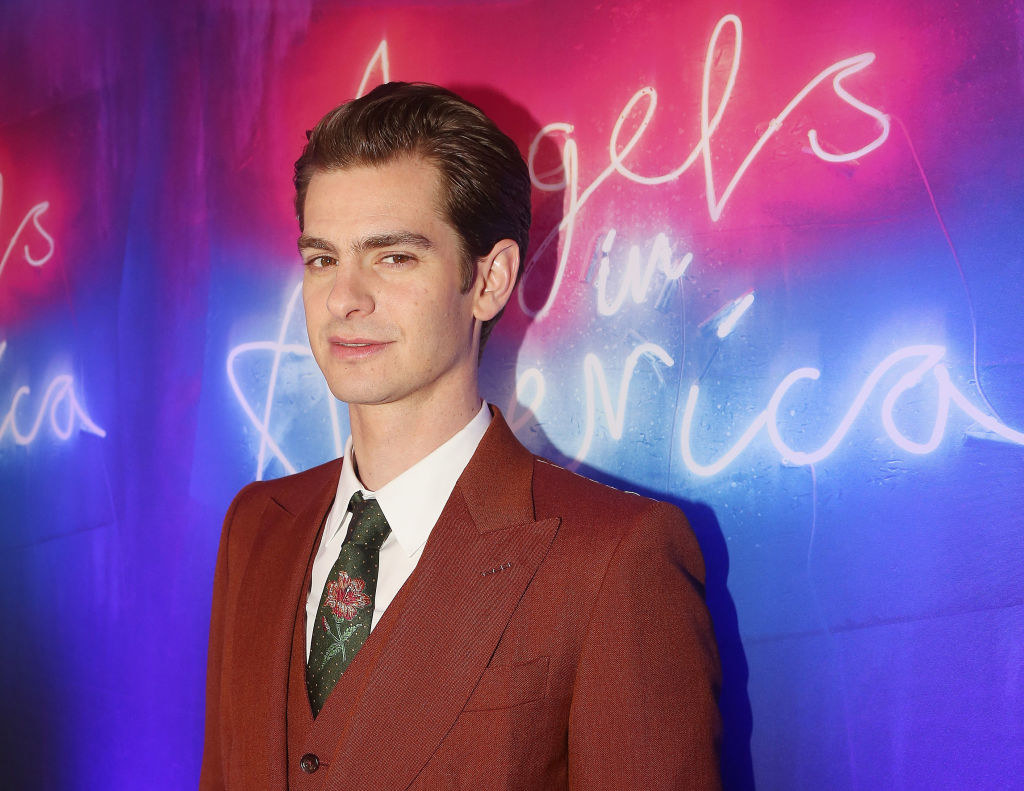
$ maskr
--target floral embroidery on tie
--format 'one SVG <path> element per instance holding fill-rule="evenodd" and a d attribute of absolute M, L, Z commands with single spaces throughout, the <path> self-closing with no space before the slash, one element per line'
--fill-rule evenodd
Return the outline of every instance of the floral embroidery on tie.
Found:
<path fill-rule="evenodd" d="M 364 593 L 365 585 L 364 580 L 351 578 L 347 572 L 343 570 L 339 573 L 337 581 L 329 581 L 326 602 L 335 616 L 350 621 L 356 617 L 357 611 L 370 603 L 371 599 Z"/>
<path fill-rule="evenodd" d="M 343 661 L 347 661 L 346 644 L 363 624 L 351 624 L 343 628 L 343 621 L 351 621 L 359 614 L 357 612 L 373 602 L 364 592 L 365 584 L 364 580 L 350 577 L 346 571 L 340 571 L 337 581 L 328 581 L 325 602 L 330 609 L 332 623 L 329 623 L 326 616 L 322 617 L 322 625 L 328 636 L 328 642 L 323 659 L 320 664 L 321 668 L 340 654 Z"/>

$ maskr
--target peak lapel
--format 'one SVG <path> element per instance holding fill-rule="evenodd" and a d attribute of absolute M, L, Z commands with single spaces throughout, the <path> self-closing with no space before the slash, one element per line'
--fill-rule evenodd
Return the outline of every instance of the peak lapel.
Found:
<path fill-rule="evenodd" d="M 480 531 L 484 532 L 512 525 L 532 522 L 536 519 L 532 492 L 534 457 L 516 438 L 507 425 L 500 411 L 492 406 L 492 421 L 476 452 L 457 484 L 457 489 L 461 490 L 472 517 Z"/>

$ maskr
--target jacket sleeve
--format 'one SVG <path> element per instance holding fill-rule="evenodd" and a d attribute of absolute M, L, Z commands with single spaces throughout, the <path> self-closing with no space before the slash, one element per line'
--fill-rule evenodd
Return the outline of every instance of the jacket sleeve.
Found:
<path fill-rule="evenodd" d="M 244 488 L 234 499 L 225 517 L 220 539 L 214 577 L 207 668 L 204 744 L 199 784 L 200 791 L 221 791 L 226 788 L 227 779 L 224 775 L 224 759 L 228 751 L 230 734 L 226 730 L 226 725 L 230 720 L 228 704 L 222 693 L 226 685 L 221 684 L 229 664 L 229 658 L 225 656 L 225 647 L 229 642 L 226 637 L 229 579 L 229 549 L 231 528 L 239 504 L 245 492 Z"/>
<path fill-rule="evenodd" d="M 651 503 L 622 537 L 607 566 L 585 638 L 575 680 L 569 718 L 569 787 L 575 791 L 594 791 L 598 789 L 700 790 L 720 788 L 718 749 L 720 719 L 716 701 L 720 680 L 719 662 L 711 622 L 703 598 L 704 569 L 699 547 L 681 511 L 665 503 Z"/>

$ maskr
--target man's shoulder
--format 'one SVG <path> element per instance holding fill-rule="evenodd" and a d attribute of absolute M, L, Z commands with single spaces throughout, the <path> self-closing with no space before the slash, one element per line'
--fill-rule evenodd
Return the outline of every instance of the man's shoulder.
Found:
<path fill-rule="evenodd" d="M 253 481 L 242 488 L 236 495 L 229 510 L 229 515 L 236 510 L 273 499 L 289 510 L 301 507 L 332 483 L 336 483 L 340 473 L 341 459 L 335 459 L 307 470 L 272 479 Z"/>
<path fill-rule="evenodd" d="M 535 456 L 534 473 L 534 498 L 538 512 L 578 517 L 590 523 L 618 523 L 633 522 L 638 519 L 665 518 L 685 524 L 685 517 L 677 507 L 668 503 L 618 488 L 590 479 L 539 456 Z"/>
<path fill-rule="evenodd" d="M 287 525 L 313 503 L 328 504 L 330 495 L 336 487 L 341 463 L 339 459 L 304 471 L 274 479 L 250 482 L 236 494 L 225 516 L 221 537 L 223 554 L 232 556 L 234 565 L 244 564 L 252 549 L 260 540 L 268 535 L 267 528 L 273 525 Z"/>
<path fill-rule="evenodd" d="M 616 555 L 626 563 L 631 558 L 643 558 L 643 564 L 668 560 L 685 568 L 694 580 L 703 580 L 703 563 L 698 543 L 683 512 L 673 504 L 609 486 L 582 476 L 540 457 L 535 457 L 534 482 L 534 499 L 537 518 L 559 517 L 559 539 L 566 552 L 603 568 Z"/>

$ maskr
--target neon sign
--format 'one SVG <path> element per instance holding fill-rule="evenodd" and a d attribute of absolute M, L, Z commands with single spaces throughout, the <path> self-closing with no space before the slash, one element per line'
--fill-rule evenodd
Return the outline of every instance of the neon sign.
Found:
<path fill-rule="evenodd" d="M 701 387 L 691 384 L 684 406 L 679 437 L 681 455 L 689 472 L 702 477 L 714 476 L 728 468 L 763 431 L 784 465 L 797 466 L 815 464 L 835 453 L 885 375 L 907 360 L 917 362 L 886 390 L 879 412 L 886 435 L 897 447 L 920 456 L 936 450 L 947 432 L 952 405 L 996 438 L 1024 446 L 1024 433 L 1008 426 L 977 408 L 953 383 L 944 361 L 946 350 L 942 345 L 909 345 L 889 355 L 872 370 L 858 390 L 835 430 L 819 448 L 799 451 L 786 442 L 779 415 L 784 401 L 800 382 L 820 379 L 820 370 L 801 366 L 785 376 L 770 396 L 766 408 L 757 415 L 734 445 L 714 461 L 700 462 L 694 454 L 694 427 Z M 270 455 L 277 459 L 289 474 L 297 469 L 269 429 L 276 396 L 282 358 L 288 354 L 313 361 L 308 344 L 288 342 L 285 337 L 295 315 L 301 292 L 301 283 L 291 290 L 274 340 L 248 342 L 232 347 L 227 358 L 227 376 L 237 401 L 260 439 L 256 472 L 258 480 L 263 475 Z M 637 345 L 627 357 L 614 398 L 601 356 L 587 352 L 582 363 L 585 394 L 582 437 L 573 458 L 575 467 L 584 461 L 592 450 L 599 407 L 613 440 L 620 440 L 625 430 L 630 383 L 642 359 L 671 369 L 675 360 L 657 343 L 646 342 Z M 910 437 L 897 426 L 896 413 L 900 398 L 930 374 L 937 386 L 935 419 L 930 436 L 923 442 Z M 535 366 L 524 369 L 517 377 L 516 392 L 506 408 L 510 426 L 517 430 L 540 410 L 548 395 L 546 376 Z M 238 357 L 254 352 L 271 353 L 271 368 L 261 417 L 246 397 L 237 376 Z M 725 338 L 753 302 L 752 292 L 724 308 L 715 334 Z M 344 446 L 336 400 L 327 391 L 333 450 L 339 456 Z M 522 408 L 530 394 L 528 407 Z"/>
<path fill-rule="evenodd" d="M 9 434 L 17 445 L 26 446 L 33 442 L 39 435 L 44 419 L 48 415 L 50 428 L 59 439 L 66 440 L 70 438 L 77 423 L 83 431 L 102 437 L 107 433 L 91 419 L 82 407 L 75 392 L 73 376 L 64 373 L 53 378 L 45 390 L 42 400 L 27 430 L 21 430 L 17 420 L 17 412 L 20 402 L 31 392 L 29 386 L 21 386 L 14 393 L 9 407 L 0 424 L 0 442 Z M 0 340 L 0 360 L 6 350 L 8 342 Z"/>
<path fill-rule="evenodd" d="M 233 394 L 259 437 L 255 478 L 261 481 L 268 462 L 268 453 L 279 462 L 288 474 L 296 472 L 296 467 L 268 430 L 279 380 L 282 359 L 285 354 L 312 359 L 312 353 L 307 342 L 286 344 L 285 339 L 301 294 L 301 283 L 290 292 L 276 335 L 276 340 L 245 343 L 231 349 L 226 360 L 226 371 Z M 247 398 L 239 381 L 236 369 L 238 358 L 253 352 L 268 352 L 272 355 L 262 419 Z M 376 68 L 379 72 L 381 84 L 390 81 L 390 67 L 387 40 L 381 40 L 367 64 L 356 92 L 356 97 L 362 97 L 372 85 L 371 81 Z M 339 457 L 344 449 L 337 404 L 325 383 L 334 454 Z"/>
<path fill-rule="evenodd" d="M 226 363 L 226 371 L 232 391 L 240 406 L 259 436 L 259 449 L 257 454 L 256 479 L 261 481 L 268 461 L 268 453 L 278 460 L 288 475 L 297 471 L 295 466 L 271 434 L 269 427 L 279 381 L 282 359 L 286 354 L 313 360 L 308 342 L 290 343 L 286 341 L 288 330 L 293 320 L 301 295 L 301 280 L 291 291 L 278 327 L 275 340 L 257 341 L 240 344 L 229 351 Z M 272 355 L 262 418 L 257 415 L 255 409 L 246 397 L 239 382 L 236 369 L 238 358 L 253 352 L 268 352 Z M 320 376 L 327 395 L 328 412 L 332 430 L 333 451 L 337 457 L 344 451 L 337 402 Z"/>
<path fill-rule="evenodd" d="M 655 270 L 661 271 L 667 283 L 677 281 L 683 276 L 693 260 L 693 253 L 687 252 L 676 264 L 672 263 L 672 251 L 666 234 L 660 233 L 654 238 L 646 266 L 640 267 L 641 250 L 638 245 L 630 245 L 625 271 L 617 293 L 610 301 L 607 295 L 607 285 L 610 269 L 610 254 L 617 232 L 612 228 L 605 236 L 601 246 L 602 255 L 599 265 L 596 283 L 597 295 L 597 310 L 600 315 L 611 316 L 618 312 L 624 303 L 628 293 L 636 305 L 646 302 Z"/>
<path fill-rule="evenodd" d="M 854 151 L 836 154 L 825 151 L 820 144 L 817 131 L 811 128 L 807 134 L 810 151 L 825 163 L 841 163 L 864 157 L 882 145 L 890 134 L 890 121 L 887 115 L 856 98 L 843 86 L 846 78 L 867 68 L 875 59 L 875 54 L 870 52 L 838 61 L 815 75 L 773 119 L 749 151 L 719 197 L 715 184 L 712 151 L 712 142 L 731 98 L 739 68 L 743 37 L 741 19 L 731 14 L 719 20 L 710 38 L 703 67 L 700 108 L 700 139 L 679 166 L 663 174 L 645 177 L 624 164 L 647 130 L 657 106 L 657 91 L 651 86 L 640 88 L 626 103 L 615 122 L 609 142 L 609 164 L 580 194 L 578 185 L 579 157 L 578 147 L 572 136 L 574 128 L 570 123 L 558 122 L 547 124 L 536 135 L 529 148 L 527 162 L 533 186 L 542 191 L 566 191 L 566 204 L 563 219 L 542 241 L 528 260 L 524 280 L 528 278 L 538 257 L 561 233 L 561 249 L 553 281 L 544 304 L 538 309 L 531 308 L 525 301 L 525 287 L 519 290 L 518 302 L 524 313 L 537 321 L 543 320 L 553 307 L 563 281 L 579 212 L 604 182 L 616 173 L 637 184 L 658 185 L 676 180 L 699 160 L 703 164 L 708 213 L 712 221 L 718 221 L 734 191 L 768 141 L 812 91 L 831 78 L 833 92 L 846 104 L 874 120 L 880 128 L 877 136 Z M 713 114 L 710 110 L 710 84 L 720 37 L 727 26 L 732 29 L 734 38 L 727 82 Z M 561 180 L 545 181 L 536 173 L 536 156 L 544 139 L 562 137 Z M 623 125 L 641 101 L 647 102 L 643 117 L 630 139 L 620 146 Z"/>
<path fill-rule="evenodd" d="M 937 449 L 947 430 L 951 405 L 955 405 L 968 417 L 995 437 L 1013 444 L 1024 445 L 1024 433 L 1008 426 L 977 408 L 953 383 L 948 370 L 942 362 L 947 349 L 937 345 L 910 345 L 890 354 L 872 371 L 861 386 L 839 424 L 825 443 L 811 451 L 795 450 L 783 438 L 779 422 L 779 411 L 785 397 L 798 382 L 819 379 L 821 371 L 809 367 L 799 368 L 784 377 L 771 396 L 766 408 L 758 414 L 734 445 L 713 462 L 699 463 L 693 453 L 693 426 L 700 389 L 697 384 L 691 385 L 685 404 L 679 440 L 683 460 L 688 470 L 701 477 L 714 476 L 728 468 L 763 430 L 786 466 L 805 466 L 820 462 L 837 450 L 884 375 L 903 361 L 919 358 L 919 362 L 888 389 L 880 407 L 880 415 L 886 434 L 897 447 L 914 454 L 925 455 Z M 592 446 L 597 412 L 596 389 L 612 439 L 618 441 L 623 435 L 629 386 L 639 360 L 645 356 L 668 367 L 674 366 L 671 356 L 657 344 L 645 343 L 636 346 L 627 358 L 614 406 L 603 365 L 597 354 L 589 353 L 584 357 L 585 405 L 583 438 L 573 458 L 575 468 L 586 459 Z M 900 398 L 909 390 L 919 385 L 929 372 L 937 384 L 936 413 L 930 436 L 924 443 L 911 438 L 898 427 L 894 413 Z M 521 397 L 530 385 L 535 395 L 529 411 L 536 413 L 547 391 L 545 377 L 537 367 L 523 370 L 517 382 L 517 396 Z"/>
<path fill-rule="evenodd" d="M 41 267 L 51 259 L 55 250 L 54 240 L 41 224 L 40 218 L 50 207 L 49 201 L 41 201 L 28 210 L 20 222 L 16 230 L 9 240 L 2 258 L 0 258 L 0 275 L 1 277 L 17 244 L 21 239 L 30 222 L 37 233 L 46 241 L 47 249 L 45 253 L 38 258 L 33 255 L 27 243 L 23 245 L 22 254 L 24 259 L 30 266 Z M 2 213 L 4 180 L 0 172 L 0 213 Z"/>
<path fill-rule="evenodd" d="M 19 426 L 17 414 L 22 400 L 31 393 L 31 388 L 23 385 L 16 389 L 0 425 L 0 442 L 9 434 L 17 445 L 25 446 L 31 444 L 38 436 L 48 414 L 50 428 L 55 436 L 62 440 L 71 438 L 76 422 L 83 431 L 104 437 L 107 433 L 93 421 L 82 407 L 74 389 L 74 378 L 69 374 L 62 374 L 53 378 L 45 389 L 43 397 L 26 431 Z M 49 201 L 41 201 L 32 207 L 24 216 L 9 240 L 0 263 L 0 276 L 4 270 L 30 223 L 37 233 L 46 242 L 47 250 L 38 257 L 34 255 L 28 243 L 23 244 L 22 253 L 23 260 L 33 267 L 41 267 L 53 257 L 56 246 L 53 238 L 42 225 L 41 218 L 50 206 Z M 0 340 L 0 361 L 7 349 L 7 340 Z M 3 203 L 3 177 L 0 173 L 0 210 Z"/>
<path fill-rule="evenodd" d="M 540 191 L 566 191 L 565 216 L 535 250 L 526 270 L 557 236 L 561 243 L 558 265 L 544 305 L 535 310 L 526 305 L 521 287 L 518 302 L 526 315 L 539 322 L 552 310 L 564 279 L 578 214 L 603 183 L 614 174 L 644 186 L 673 182 L 699 161 L 703 167 L 709 217 L 717 223 L 735 190 L 768 141 L 812 91 L 829 81 L 836 98 L 876 122 L 878 134 L 851 152 L 825 152 L 814 128 L 806 133 L 810 152 L 825 163 L 847 162 L 868 155 L 886 141 L 891 127 L 888 116 L 853 96 L 845 87 L 845 79 L 869 67 L 876 57 L 870 52 L 837 61 L 814 76 L 767 125 L 719 194 L 713 171 L 712 145 L 732 95 L 739 68 L 743 37 L 740 18 L 729 14 L 718 21 L 709 41 L 703 68 L 700 109 L 700 138 L 680 165 L 662 174 L 642 175 L 625 164 L 649 127 L 657 105 L 657 91 L 648 85 L 633 94 L 620 113 L 610 136 L 608 165 L 581 193 L 578 181 L 579 152 L 571 124 L 556 122 L 544 126 L 530 144 L 527 160 L 532 185 Z M 701 387 L 690 384 L 677 439 L 685 467 L 695 476 L 710 477 L 725 471 L 762 432 L 784 465 L 813 465 L 831 456 L 841 445 L 887 373 L 909 362 L 913 366 L 885 391 L 879 413 L 885 433 L 897 448 L 919 455 L 934 453 L 947 433 L 952 405 L 994 437 L 1024 446 L 1024 434 L 977 408 L 953 383 L 944 361 L 946 350 L 942 345 L 909 345 L 889 355 L 871 371 L 857 391 L 835 429 L 820 447 L 800 450 L 788 442 L 779 416 L 784 402 L 804 383 L 820 379 L 821 371 L 808 367 L 797 368 L 782 379 L 761 411 L 732 446 L 713 461 L 698 461 L 693 448 L 701 441 L 693 434 Z M 292 355 L 313 362 L 308 344 L 285 341 L 301 292 L 301 283 L 291 290 L 274 340 L 243 343 L 229 350 L 226 373 L 237 401 L 260 437 L 256 473 L 261 478 L 269 458 L 276 458 L 288 473 L 296 468 L 269 429 L 283 356 Z M 693 252 L 674 255 L 667 233 L 658 233 L 651 241 L 645 261 L 640 245 L 630 244 L 617 287 L 610 286 L 617 229 L 612 228 L 602 236 L 594 281 L 596 314 L 605 318 L 618 314 L 630 299 L 638 306 L 650 300 L 656 274 L 662 280 L 658 306 L 675 282 L 681 285 L 694 260 Z M 671 355 L 659 344 L 643 339 L 626 356 L 617 388 L 609 382 L 605 359 L 591 351 L 581 360 L 584 395 L 582 431 L 571 466 L 579 466 L 592 452 L 599 412 L 603 415 L 611 440 L 619 441 L 626 430 L 630 385 L 640 362 L 648 361 L 657 375 L 676 364 Z M 539 413 L 550 392 L 544 372 L 534 364 L 520 371 L 506 412 L 511 428 L 520 429 Z M 927 439 L 912 438 L 896 424 L 900 399 L 928 376 L 935 380 L 936 417 Z M 254 351 L 272 354 L 262 417 L 245 397 L 236 372 L 238 358 Z M 700 325 L 721 340 L 731 335 L 756 301 L 753 289 L 727 302 Z M 536 158 L 541 141 L 554 136 L 562 137 L 561 164 L 554 180 L 546 180 L 537 174 Z M 712 111 L 711 76 L 722 36 L 731 30 L 733 38 L 725 87 Z M 375 67 L 385 81 L 389 78 L 387 40 L 380 42 L 362 76 L 357 95 L 364 94 Z M 341 455 L 343 444 L 336 402 L 327 390 L 334 454 Z M 644 115 L 629 139 L 622 143 L 623 125 L 643 101 Z"/>
<path fill-rule="evenodd" d="M 911 345 L 892 353 L 876 366 L 860 387 L 851 404 L 831 436 L 818 448 L 811 451 L 800 451 L 793 448 L 783 439 L 779 424 L 779 410 L 784 398 L 799 381 L 819 379 L 821 372 L 815 368 L 806 367 L 797 369 L 785 376 L 773 393 L 766 408 L 757 416 L 735 444 L 714 462 L 704 464 L 697 461 L 692 452 L 692 427 L 699 394 L 698 384 L 691 385 L 685 405 L 680 436 L 680 447 L 685 465 L 694 474 L 705 477 L 715 475 L 728 467 L 761 431 L 765 431 L 784 464 L 798 466 L 814 464 L 828 457 L 837 449 L 884 375 L 904 360 L 921 359 L 887 391 L 880 409 L 881 420 L 887 436 L 898 447 L 908 452 L 921 455 L 933 452 L 939 445 L 946 431 L 951 404 L 955 404 L 965 414 L 992 434 L 1011 443 L 1024 445 L 1024 433 L 1011 428 L 975 407 L 953 383 L 946 367 L 942 362 L 947 349 L 937 345 Z M 902 395 L 920 384 L 927 373 L 932 373 L 937 385 L 936 412 L 931 435 L 925 442 L 915 441 L 898 428 L 893 413 Z"/>
<path fill-rule="evenodd" d="M 616 406 L 613 408 L 607 380 L 602 362 L 596 354 L 589 353 L 585 356 L 583 365 L 585 381 L 585 421 L 584 432 L 580 447 L 574 457 L 575 464 L 570 465 L 574 468 L 586 458 L 592 444 L 595 427 L 595 387 L 597 388 L 611 436 L 616 441 L 622 438 L 626 416 L 626 404 L 630 382 L 641 357 L 646 356 L 652 361 L 657 361 L 668 367 L 674 366 L 674 362 L 670 355 L 661 347 L 653 343 L 641 343 L 627 357 L 624 371 L 620 382 Z"/>

